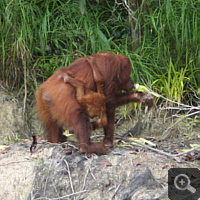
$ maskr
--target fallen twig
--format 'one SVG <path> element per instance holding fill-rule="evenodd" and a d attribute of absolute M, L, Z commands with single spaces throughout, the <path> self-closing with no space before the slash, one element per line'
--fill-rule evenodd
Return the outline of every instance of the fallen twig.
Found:
<path fill-rule="evenodd" d="M 165 139 L 168 135 L 170 133 L 166 134 L 168 131 L 170 129 L 175 125 L 181 121 L 186 118 L 200 113 L 200 111 L 196 111 L 196 112 L 188 114 L 183 116 L 173 124 L 171 125 L 173 126 L 170 126 L 164 131 L 162 135 L 163 135 L 162 138 L 163 139 Z"/>
<path fill-rule="evenodd" d="M 45 200 L 43 199 L 50 200 L 58 200 L 70 197 L 74 197 L 73 196 L 87 192 L 87 190 L 85 190 L 77 192 L 67 195 L 56 198 L 50 198 L 44 197 L 36 198 L 36 200 Z"/>
<path fill-rule="evenodd" d="M 121 182 L 117 187 L 114 194 L 113 195 L 111 199 L 114 199 L 115 196 L 119 190 L 120 186 L 121 188 Z"/>
<path fill-rule="evenodd" d="M 177 154 L 173 155 L 157 149 L 151 147 L 141 143 L 127 138 L 120 137 L 116 137 L 114 138 L 119 139 L 129 141 L 133 143 L 135 143 L 146 148 L 156 152 L 160 154 L 168 156 L 173 158 L 176 157 L 183 156 L 181 155 L 187 154 L 198 149 L 199 147 L 200 149 L 200 145 L 199 145 L 196 147 L 184 152 Z"/>
<path fill-rule="evenodd" d="M 73 193 L 75 193 L 74 190 L 72 181 L 71 176 L 71 175 L 68 162 L 64 159 L 64 163 L 65 162 L 67 166 L 67 170 L 69 177 L 71 188 Z"/>
<path fill-rule="evenodd" d="M 21 161 L 15 161 L 3 164 L 0 165 L 1 166 L 5 166 L 11 164 L 19 163 L 26 162 L 33 162 L 33 160 L 23 160 Z"/>

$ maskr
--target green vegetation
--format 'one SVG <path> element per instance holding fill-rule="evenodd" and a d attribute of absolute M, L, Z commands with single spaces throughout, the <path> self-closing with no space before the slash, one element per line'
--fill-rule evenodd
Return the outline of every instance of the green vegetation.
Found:
<path fill-rule="evenodd" d="M 200 26 L 198 6 L 198 0 L 168 0 L 164 1 L 158 0 L 143 1 L 137 8 L 130 7 L 133 12 L 128 12 L 128 8 L 123 5 L 123 1 L 118 0 L 118 4 L 110 0 L 101 1 L 81 0 L 49 0 L 45 1 L 37 0 L 2 0 L 0 7 L 0 78 L 4 85 L 11 89 L 18 88 L 28 94 L 32 94 L 39 82 L 43 81 L 53 73 L 57 68 L 69 65 L 73 61 L 82 56 L 88 55 L 102 51 L 111 51 L 123 54 L 129 57 L 133 65 L 133 71 L 132 75 L 135 81 L 139 83 L 145 82 L 150 87 L 154 90 L 172 100 L 179 102 L 187 102 L 188 98 L 187 93 L 199 91 L 200 87 Z M 135 0 L 129 1 L 136 2 Z"/>
<path fill-rule="evenodd" d="M 186 77 L 187 70 L 187 66 L 184 67 L 186 68 L 181 68 L 181 69 L 176 71 L 176 70 L 171 60 L 170 61 L 169 66 L 166 67 L 167 72 L 166 73 L 162 73 L 157 75 L 158 79 L 155 80 L 152 85 L 156 85 L 158 91 L 159 89 L 163 94 L 161 95 L 164 95 L 169 99 L 174 101 L 178 103 L 181 103 L 182 94 L 184 93 L 184 89 L 186 84 L 189 79 L 190 78 Z"/>

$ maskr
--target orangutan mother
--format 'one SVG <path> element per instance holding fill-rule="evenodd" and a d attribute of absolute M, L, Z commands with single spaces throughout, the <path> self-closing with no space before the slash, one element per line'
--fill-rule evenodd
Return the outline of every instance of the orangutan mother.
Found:
<path fill-rule="evenodd" d="M 79 150 L 88 154 L 94 153 L 99 154 L 106 154 L 108 151 L 106 146 L 113 146 L 114 127 L 115 111 L 117 107 L 132 102 L 138 102 L 147 103 L 153 99 L 147 98 L 145 94 L 137 92 L 132 93 L 128 92 L 133 88 L 133 82 L 130 78 L 130 74 L 132 69 L 131 64 L 128 58 L 122 55 L 118 55 L 110 52 L 105 52 L 92 55 L 90 59 L 84 58 L 77 59 L 74 63 L 67 67 L 62 68 L 58 70 L 42 84 L 39 87 L 36 93 L 36 108 L 40 118 L 44 125 L 48 134 L 48 141 L 55 143 L 59 142 L 63 131 L 63 126 L 73 130 L 78 142 L 78 146 Z M 103 81 L 105 100 L 105 110 L 107 118 L 107 123 L 103 125 L 103 127 L 105 136 L 102 144 L 101 142 L 93 143 L 90 138 L 90 134 L 92 130 L 92 125 L 90 121 L 90 116 L 84 105 L 77 100 L 76 95 L 77 88 L 63 80 L 63 74 L 68 74 L 75 80 L 84 85 L 84 94 L 90 95 L 91 91 L 97 92 L 97 86 L 98 80 L 95 80 L 93 74 L 93 69 L 90 62 L 88 62 L 92 59 L 101 74 L 101 81 Z"/>

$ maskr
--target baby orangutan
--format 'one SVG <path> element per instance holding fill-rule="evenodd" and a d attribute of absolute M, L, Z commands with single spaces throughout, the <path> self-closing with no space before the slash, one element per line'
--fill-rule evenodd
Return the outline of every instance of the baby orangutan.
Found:
<path fill-rule="evenodd" d="M 95 81 L 97 89 L 97 92 L 92 91 L 91 90 L 89 94 L 85 94 L 85 87 L 83 83 L 73 78 L 69 75 L 70 73 L 71 72 L 67 73 L 66 72 L 62 73 L 62 77 L 65 83 L 69 83 L 70 84 L 76 88 L 76 97 L 78 101 L 86 110 L 86 111 L 90 117 L 91 118 L 96 117 L 100 117 L 94 122 L 92 122 L 92 126 L 93 130 L 103 127 L 107 125 L 106 106 L 105 107 L 106 98 L 104 94 L 104 87 L 103 78 L 100 72 L 97 67 L 95 62 L 93 62 L 94 58 L 87 55 L 86 59 L 89 63 L 92 69 L 93 73 L 93 77 Z"/>

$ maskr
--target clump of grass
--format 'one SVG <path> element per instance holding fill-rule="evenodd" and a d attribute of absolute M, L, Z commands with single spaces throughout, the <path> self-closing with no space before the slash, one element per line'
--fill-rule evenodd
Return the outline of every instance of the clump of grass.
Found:
<path fill-rule="evenodd" d="M 28 92 L 33 91 L 37 85 L 38 80 L 42 81 L 51 75 L 57 68 L 68 65 L 77 58 L 102 51 L 112 51 L 123 54 L 129 57 L 133 65 L 133 70 L 132 77 L 137 82 L 145 81 L 149 85 L 153 85 L 154 89 L 172 99 L 183 100 L 183 92 L 192 89 L 198 91 L 200 83 L 200 67 L 200 37 L 198 33 L 199 21 L 199 13 L 197 8 L 198 0 L 185 0 L 181 1 L 173 0 L 162 1 L 158 0 L 152 0 L 145 2 L 138 6 L 131 16 L 121 4 L 108 0 L 104 1 L 76 0 L 71 1 L 55 0 L 49 0 L 44 2 L 39 0 L 27 1 L 16 0 L 16 1 L 3 0 L 0 6 L 0 19 L 1 23 L 0 32 L 0 77 L 4 84 L 11 88 L 20 88 Z M 169 92 L 169 86 L 181 79 L 183 80 L 184 87 L 179 90 L 174 90 Z M 168 81 L 170 75 L 168 71 L 170 66 L 176 77 Z M 134 25 L 135 32 L 129 32 Z M 138 21 L 129 20 L 132 16 Z M 190 79 L 178 77 L 184 75 Z M 133 34 L 140 33 L 138 38 Z M 186 81 L 191 88 L 187 88 Z"/>
<path fill-rule="evenodd" d="M 152 83 L 153 87 L 155 85 L 157 86 L 159 91 L 163 93 L 161 94 L 166 96 L 165 97 L 169 99 L 177 102 L 180 103 L 183 98 L 183 97 L 185 90 L 186 83 L 190 80 L 188 79 L 190 78 L 186 77 L 187 69 L 187 67 L 183 68 L 180 69 L 182 70 L 177 71 L 174 66 L 171 60 L 170 61 L 168 67 L 167 73 L 161 74 L 163 75 L 158 75 L 158 79 L 157 79 Z"/>
<path fill-rule="evenodd" d="M 184 91 L 188 91 L 192 88 L 197 91 L 200 84 L 200 66 L 199 60 L 200 44 L 200 37 L 198 34 L 198 28 L 199 24 L 198 20 L 199 16 L 197 8 L 197 0 L 186 1 L 188 0 L 178 1 L 174 0 L 170 1 L 154 1 L 153 0 L 146 2 L 145 6 L 143 5 L 143 12 L 138 12 L 137 17 L 140 22 L 140 32 L 142 33 L 140 45 L 132 56 L 133 64 L 135 73 L 133 75 L 137 81 L 137 82 L 143 80 L 150 85 L 153 83 L 153 89 L 154 89 L 171 99 L 175 99 L 178 101 L 183 100 L 183 95 Z M 187 88 L 186 82 L 190 85 L 191 88 Z"/>
<path fill-rule="evenodd" d="M 102 51 L 112 50 L 114 44 L 116 45 L 122 43 L 121 34 L 128 30 L 128 26 L 124 27 L 126 20 L 122 15 L 122 11 L 118 12 L 118 6 L 114 3 L 110 4 L 109 1 L 96 3 L 89 1 L 85 1 L 73 0 L 75 1 L 50 0 L 43 2 L 38 0 L 30 1 L 25 1 L 17 0 L 15 1 L 3 0 L 0 6 L 0 19 L 2 23 L 0 34 L 0 61 L 0 77 L 7 86 L 11 88 L 15 87 L 19 88 L 26 83 L 31 85 L 36 76 L 46 79 L 57 68 L 68 65 L 77 58 Z"/>

